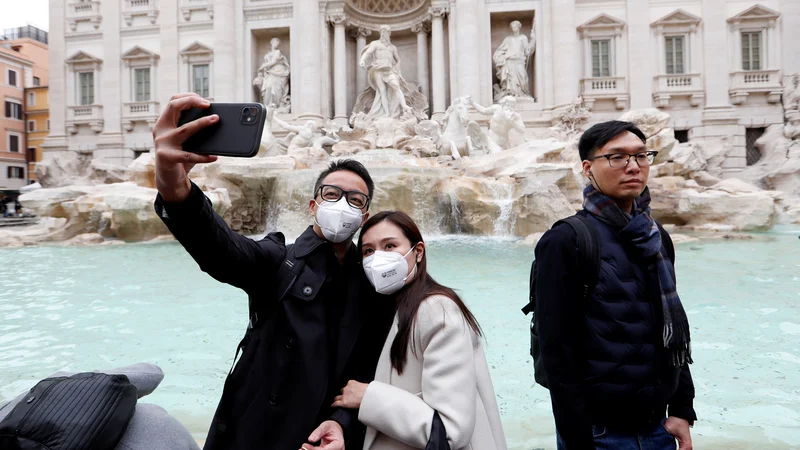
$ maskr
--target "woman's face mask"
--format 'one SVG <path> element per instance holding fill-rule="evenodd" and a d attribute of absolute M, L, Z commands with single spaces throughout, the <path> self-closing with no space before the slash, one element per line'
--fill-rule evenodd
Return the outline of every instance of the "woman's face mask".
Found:
<path fill-rule="evenodd" d="M 406 257 L 414 250 L 415 246 L 411 246 L 413 247 L 404 255 L 400 253 L 391 251 L 376 251 L 371 255 L 365 258 L 362 263 L 366 276 L 378 293 L 388 295 L 392 294 L 400 290 L 415 271 L 417 266 L 416 260 L 413 268 L 409 274 Z"/>
<path fill-rule="evenodd" d="M 315 216 L 315 222 L 320 228 L 325 238 L 332 243 L 340 243 L 352 237 L 360 226 L 363 218 L 363 214 L 361 210 L 350 205 L 344 195 L 336 202 L 325 201 L 318 203 Z"/>

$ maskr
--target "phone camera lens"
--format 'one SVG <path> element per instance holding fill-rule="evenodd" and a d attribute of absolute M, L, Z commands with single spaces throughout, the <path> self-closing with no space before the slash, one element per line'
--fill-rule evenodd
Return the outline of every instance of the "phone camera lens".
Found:
<path fill-rule="evenodd" d="M 250 115 L 255 116 L 259 113 L 258 112 L 257 108 L 251 108 L 250 111 Z"/>
<path fill-rule="evenodd" d="M 247 107 L 246 106 L 243 110 L 243 115 L 250 115 L 251 108 Z"/>

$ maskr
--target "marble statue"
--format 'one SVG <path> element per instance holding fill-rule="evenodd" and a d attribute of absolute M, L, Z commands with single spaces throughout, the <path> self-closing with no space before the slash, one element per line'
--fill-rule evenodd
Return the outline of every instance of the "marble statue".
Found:
<path fill-rule="evenodd" d="M 266 116 L 265 125 L 262 133 L 260 149 L 257 156 L 261 157 L 276 156 L 286 154 L 286 148 L 279 143 L 272 132 L 272 124 L 276 107 L 273 103 L 266 106 Z"/>
<path fill-rule="evenodd" d="M 284 121 L 277 117 L 274 117 L 274 121 L 284 129 L 290 132 L 282 142 L 279 142 L 281 146 L 285 147 L 287 155 L 295 157 L 310 157 L 318 159 L 322 159 L 327 158 L 329 154 L 326 148 L 331 146 L 339 141 L 339 137 L 334 129 L 329 125 L 326 127 L 319 126 L 312 120 L 307 121 L 302 125 L 292 125 Z"/>
<path fill-rule="evenodd" d="M 289 113 L 291 100 L 289 94 L 289 86 L 290 66 L 288 60 L 281 52 L 278 48 L 281 41 L 276 37 L 271 39 L 271 50 L 264 57 L 263 63 L 259 68 L 256 76 L 253 81 L 253 85 L 260 90 L 261 102 L 266 105 L 273 104 L 277 106 L 277 112 L 284 113 Z"/>
<path fill-rule="evenodd" d="M 481 114 L 491 116 L 489 127 L 489 133 L 488 140 L 490 152 L 498 152 L 512 147 L 509 137 L 511 131 L 515 130 L 519 133 L 524 136 L 525 132 L 525 126 L 521 116 L 515 109 L 516 103 L 516 98 L 512 96 L 506 96 L 497 104 L 486 107 L 477 104 L 474 100 L 470 100 L 472 106 Z"/>
<path fill-rule="evenodd" d="M 366 112 L 368 121 L 383 118 L 401 119 L 409 111 L 421 120 L 427 118 L 427 99 L 419 91 L 416 85 L 409 83 L 403 78 L 400 68 L 400 58 L 397 49 L 390 41 L 390 27 L 384 24 L 380 29 L 380 39 L 372 42 L 365 47 L 360 56 L 359 66 L 367 71 L 368 88 L 358 96 L 351 118 L 351 124 L 359 112 Z"/>
<path fill-rule="evenodd" d="M 486 150 L 488 146 L 486 138 L 477 122 L 468 120 L 469 107 L 472 101 L 470 96 L 463 96 L 455 99 L 445 113 L 441 128 L 436 121 L 423 121 L 414 128 L 418 135 L 430 138 L 443 155 L 448 154 L 457 160 L 464 156 L 474 155 L 478 151 Z"/>
<path fill-rule="evenodd" d="M 528 72 L 528 64 L 534 57 L 536 44 L 535 25 L 532 27 L 530 41 L 526 35 L 520 34 L 521 24 L 518 20 L 511 23 L 512 34 L 506 37 L 494 53 L 493 58 L 499 83 L 495 85 L 495 101 L 499 102 L 505 96 L 531 97 Z"/>

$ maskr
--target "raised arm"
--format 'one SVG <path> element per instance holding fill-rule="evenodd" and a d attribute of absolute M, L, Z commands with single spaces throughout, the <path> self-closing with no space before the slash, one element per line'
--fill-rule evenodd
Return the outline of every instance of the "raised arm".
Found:
<path fill-rule="evenodd" d="M 197 262 L 201 269 L 218 280 L 249 291 L 264 284 L 256 283 L 259 273 L 269 272 L 271 266 L 277 268 L 281 262 L 285 249 L 282 235 L 271 235 L 260 242 L 256 242 L 233 231 L 213 209 L 210 201 L 189 178 L 189 173 L 195 164 L 214 162 L 217 156 L 199 155 L 183 151 L 182 144 L 188 137 L 205 127 L 217 122 L 218 117 L 214 115 L 198 119 L 177 128 L 180 112 L 194 107 L 206 108 L 210 105 L 208 101 L 195 94 L 183 94 L 172 97 L 153 130 L 156 153 L 155 175 L 158 194 L 155 203 L 156 212 L 176 238 Z"/>
<path fill-rule="evenodd" d="M 282 120 L 276 116 L 273 116 L 273 121 L 286 130 L 294 133 L 299 134 L 303 131 L 304 128 L 299 126 L 295 126 L 288 123 Z"/>
<path fill-rule="evenodd" d="M 470 104 L 474 107 L 476 111 L 484 115 L 491 115 L 493 114 L 495 110 L 495 106 L 494 105 L 486 107 L 484 107 L 475 102 L 474 100 L 470 99 Z"/>

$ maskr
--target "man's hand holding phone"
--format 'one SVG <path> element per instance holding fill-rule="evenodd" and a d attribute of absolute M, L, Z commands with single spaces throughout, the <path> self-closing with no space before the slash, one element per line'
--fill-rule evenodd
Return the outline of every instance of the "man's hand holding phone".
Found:
<path fill-rule="evenodd" d="M 174 95 L 170 100 L 153 129 L 156 156 L 155 161 L 155 175 L 156 187 L 166 202 L 174 203 L 184 201 L 191 191 L 191 185 L 188 175 L 195 164 L 211 163 L 217 160 L 217 156 L 211 155 L 201 155 L 184 151 L 182 147 L 183 142 L 199 131 L 215 123 L 220 119 L 216 114 L 203 117 L 178 127 L 178 123 L 182 112 L 191 108 L 207 108 L 211 105 L 207 100 L 194 93 Z"/>

